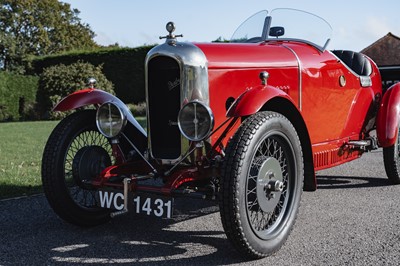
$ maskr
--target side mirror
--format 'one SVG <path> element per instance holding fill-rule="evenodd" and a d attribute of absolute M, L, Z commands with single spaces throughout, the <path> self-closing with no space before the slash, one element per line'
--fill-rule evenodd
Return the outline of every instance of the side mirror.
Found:
<path fill-rule="evenodd" d="M 285 32 L 284 27 L 277 26 L 275 27 L 271 27 L 269 32 L 269 36 L 278 37 L 283 36 Z"/>

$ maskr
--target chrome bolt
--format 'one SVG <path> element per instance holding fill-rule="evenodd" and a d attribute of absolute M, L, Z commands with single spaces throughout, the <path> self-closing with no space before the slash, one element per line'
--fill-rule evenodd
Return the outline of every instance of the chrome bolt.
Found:
<path fill-rule="evenodd" d="M 267 84 L 267 80 L 269 77 L 269 73 L 266 71 L 262 71 L 261 73 L 260 71 L 259 78 L 261 79 L 262 83 L 262 85 L 266 85 Z"/>
<path fill-rule="evenodd" d="M 284 183 L 282 181 L 276 180 L 270 180 L 266 185 L 265 183 L 264 189 L 265 191 L 282 192 L 284 187 Z"/>
<path fill-rule="evenodd" d="M 275 174 L 272 172 L 271 171 L 268 175 L 269 179 L 271 179 L 275 177 Z"/>

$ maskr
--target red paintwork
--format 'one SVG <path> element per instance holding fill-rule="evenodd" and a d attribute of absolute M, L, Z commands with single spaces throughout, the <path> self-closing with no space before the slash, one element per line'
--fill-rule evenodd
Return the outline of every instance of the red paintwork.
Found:
<path fill-rule="evenodd" d="M 394 144 L 398 134 L 398 130 L 400 114 L 400 83 L 397 83 L 389 88 L 384 95 L 378 112 L 376 124 L 377 130 L 377 135 L 379 143 L 382 147 L 388 147 Z"/>
<path fill-rule="evenodd" d="M 271 86 L 265 85 L 267 86 L 261 86 L 262 85 L 247 90 L 242 94 L 240 95 L 238 99 L 228 111 L 227 114 L 228 117 L 239 117 L 248 116 L 257 112 L 261 109 L 266 102 L 275 97 L 281 97 L 287 99 L 293 103 L 291 98 L 283 91 Z"/>
<path fill-rule="evenodd" d="M 300 42 L 290 42 L 272 41 L 272 42 L 253 44 L 196 44 L 205 54 L 209 62 L 210 105 L 214 113 L 217 125 L 225 119 L 225 102 L 230 97 L 237 98 L 244 92 L 237 106 L 229 111 L 228 116 L 247 116 L 259 111 L 262 106 L 275 97 L 283 97 L 291 101 L 298 109 L 306 124 L 312 146 L 314 166 L 315 170 L 325 169 L 358 158 L 363 153 L 347 148 L 346 143 L 350 140 L 358 140 L 363 138 L 367 135 L 366 121 L 371 118 L 368 113 L 376 95 L 382 93 L 380 75 L 376 66 L 371 60 L 373 71 L 371 75 L 372 87 L 361 87 L 359 78 L 329 51 L 322 52 L 314 47 Z M 271 75 L 267 82 L 269 87 L 263 88 L 258 76 L 261 71 L 266 71 Z M 339 79 L 343 75 L 346 79 L 345 86 L 340 86 Z M 216 134 L 211 138 L 214 143 L 220 135 Z M 299 86 L 301 80 L 301 92 Z"/>
<path fill-rule="evenodd" d="M 144 175 L 150 172 L 149 167 L 143 162 L 131 162 L 118 165 L 114 165 L 109 167 L 102 171 L 99 178 L 91 182 L 94 187 L 112 187 L 122 189 L 124 185 L 120 182 L 110 182 L 109 179 L 113 177 L 118 177 L 122 175 L 132 178 L 131 179 L 130 189 L 134 191 L 138 191 L 151 193 L 162 194 L 167 196 L 171 196 L 173 191 L 179 188 L 183 184 L 197 180 L 208 177 L 205 175 L 201 175 L 198 169 L 184 169 L 176 171 L 168 178 L 166 183 L 162 186 L 158 187 L 153 186 L 139 185 L 137 183 L 136 175 L 132 175 L 132 169 L 136 169 L 136 174 L 139 174 L 139 172 Z"/>
<path fill-rule="evenodd" d="M 208 61 L 208 73 L 210 104 L 215 120 L 215 128 L 224 123 L 228 117 L 243 117 L 251 115 L 261 110 L 271 101 L 281 98 L 297 108 L 290 109 L 304 119 L 305 130 L 300 135 L 307 140 L 309 152 L 303 152 L 305 162 L 314 167 L 306 173 L 313 178 L 306 178 L 305 186 L 316 188 L 316 183 L 313 171 L 321 170 L 359 158 L 365 152 L 348 144 L 350 140 L 361 140 L 366 138 L 374 127 L 375 112 L 370 111 L 379 108 L 379 103 L 375 101 L 380 98 L 382 92 L 380 75 L 377 67 L 371 60 L 372 72 L 370 76 L 372 83 L 371 87 L 361 87 L 360 77 L 356 75 L 329 51 L 321 51 L 305 43 L 295 42 L 270 41 L 265 43 L 237 44 L 217 43 L 209 44 L 199 43 L 195 44 L 203 51 Z M 400 109 L 400 85 L 395 85 L 386 93 L 380 106 L 377 121 L 377 132 L 380 146 L 391 146 L 397 135 L 398 120 Z M 191 167 L 176 170 L 165 177 L 165 186 L 159 187 L 130 185 L 132 190 L 142 191 L 169 195 L 183 183 L 209 178 L 218 174 L 206 172 L 208 160 L 200 155 L 196 158 L 203 158 Z M 62 100 L 54 109 L 60 111 L 78 108 L 90 104 L 99 104 L 117 98 L 100 90 L 86 89 L 74 93 Z M 214 150 L 208 154 L 222 153 L 222 148 L 240 125 L 240 118 L 231 123 L 227 123 L 210 137 Z M 102 174 L 101 180 L 93 185 L 117 186 L 107 181 L 114 175 L 129 175 L 129 171 L 141 172 L 148 167 L 122 164 L 108 168 Z M 258 74 L 265 70 L 270 74 L 266 85 L 262 85 Z M 237 99 L 235 103 L 228 111 L 225 106 L 228 99 Z M 339 83 L 339 76 L 344 76 L 347 81 L 344 85 Z M 205 167 L 199 167 L 204 163 Z"/>
<path fill-rule="evenodd" d="M 105 102 L 117 99 L 119 101 L 119 99 L 109 93 L 101 90 L 95 89 L 88 89 L 90 88 L 81 90 L 75 92 L 62 99 L 53 109 L 53 111 L 65 111 L 74 109 L 93 104 L 101 104 Z"/>
<path fill-rule="evenodd" d="M 208 66 L 209 70 L 220 69 L 228 70 L 237 69 L 264 68 L 266 67 L 271 68 L 276 68 L 297 67 L 297 61 L 293 54 L 288 50 L 277 43 L 244 44 L 224 43 L 197 43 L 196 45 L 206 54 L 208 61 Z M 252 78 L 259 82 L 258 76 Z"/>
<path fill-rule="evenodd" d="M 210 105 L 214 114 L 216 127 L 226 120 L 226 111 L 225 104 L 228 98 L 238 98 L 244 91 L 261 85 L 261 81 L 258 74 L 262 71 L 268 71 L 270 75 L 268 81 L 268 85 L 281 88 L 284 92 L 288 93 L 294 103 L 298 104 L 298 64 L 294 55 L 287 49 L 276 44 L 251 44 L 199 43 L 195 44 L 204 52 L 208 60 L 209 82 Z M 231 131 L 225 139 L 224 144 L 236 130 L 239 125 L 238 123 Z M 220 134 L 214 134 L 211 138 L 213 144 L 219 139 Z"/>

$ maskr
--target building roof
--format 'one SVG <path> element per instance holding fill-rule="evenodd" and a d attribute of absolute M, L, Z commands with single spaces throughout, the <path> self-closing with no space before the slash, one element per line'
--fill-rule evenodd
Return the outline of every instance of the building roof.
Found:
<path fill-rule="evenodd" d="M 365 54 L 375 61 L 378 66 L 400 66 L 400 37 L 396 36 L 390 32 L 378 40 L 362 50 L 361 53 Z"/>

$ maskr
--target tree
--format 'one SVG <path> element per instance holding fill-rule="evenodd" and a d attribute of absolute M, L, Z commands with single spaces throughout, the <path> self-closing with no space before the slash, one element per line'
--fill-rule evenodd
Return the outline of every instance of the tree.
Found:
<path fill-rule="evenodd" d="M 221 36 L 217 38 L 217 39 L 213 41 L 211 42 L 218 43 L 229 43 L 230 41 L 226 39 Z"/>
<path fill-rule="evenodd" d="M 0 0 L 0 67 L 6 70 L 23 72 L 23 62 L 28 56 L 32 55 L 36 56 L 53 54 L 74 49 L 84 49 L 98 46 L 93 39 L 95 35 L 88 24 L 82 23 L 78 15 L 81 13 L 76 9 L 71 9 L 70 4 L 59 2 L 56 0 Z"/>

